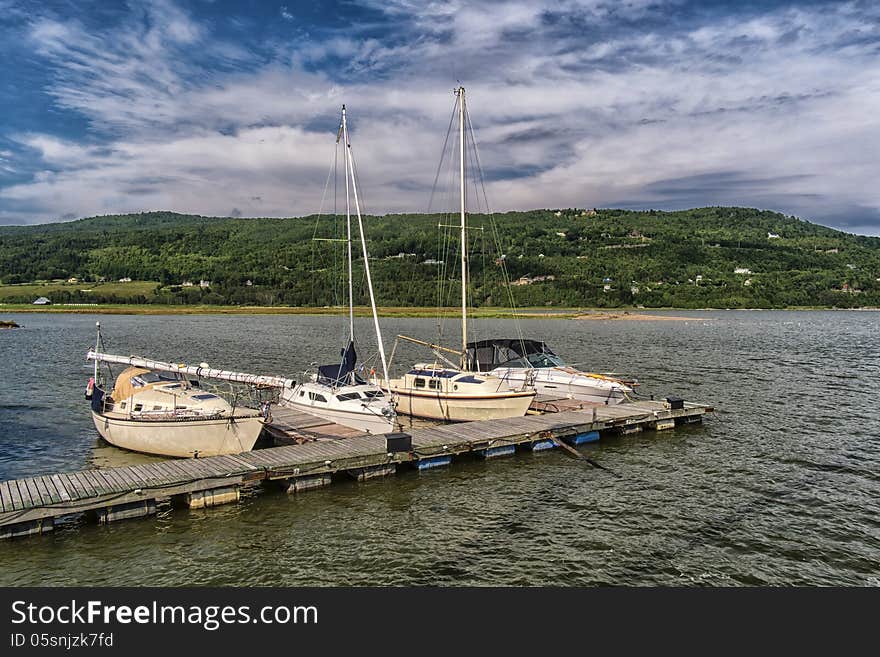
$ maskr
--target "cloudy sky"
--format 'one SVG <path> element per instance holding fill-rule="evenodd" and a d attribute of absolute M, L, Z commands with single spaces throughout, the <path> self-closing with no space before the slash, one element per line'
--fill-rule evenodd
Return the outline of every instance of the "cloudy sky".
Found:
<path fill-rule="evenodd" d="M 475 0 L 344 0 L 340 2 L 236 2 L 221 0 L 40 1 L 0 0 L 0 224 L 33 223 L 120 212 L 163 209 L 209 215 L 288 216 L 317 212 L 333 151 L 340 104 L 347 103 L 361 182 L 369 212 L 425 211 L 454 100 L 451 92 L 458 79 L 466 88 L 493 210 L 575 206 L 673 209 L 712 205 L 739 205 L 773 209 L 857 233 L 880 234 L 880 2 L 689 2 L 685 0 Z"/>

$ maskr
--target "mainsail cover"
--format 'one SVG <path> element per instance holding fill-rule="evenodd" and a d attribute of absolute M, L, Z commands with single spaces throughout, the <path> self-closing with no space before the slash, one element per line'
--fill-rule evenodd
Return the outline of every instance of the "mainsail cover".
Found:
<path fill-rule="evenodd" d="M 163 371 L 200 377 L 223 380 L 257 386 L 284 388 L 295 386 L 295 381 L 286 378 L 222 370 L 199 366 L 189 366 L 185 364 L 171 363 L 132 356 L 122 356 L 102 353 L 91 350 L 87 354 L 87 359 L 101 362 L 122 364 L 154 371 Z"/>

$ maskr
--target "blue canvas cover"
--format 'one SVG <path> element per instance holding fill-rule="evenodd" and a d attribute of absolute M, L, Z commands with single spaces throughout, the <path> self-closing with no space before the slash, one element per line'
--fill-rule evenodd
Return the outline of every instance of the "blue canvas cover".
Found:
<path fill-rule="evenodd" d="M 317 381 L 322 384 L 336 387 L 350 383 L 350 373 L 354 370 L 357 360 L 357 356 L 353 341 L 350 341 L 347 347 L 341 350 L 341 362 L 335 364 L 323 365 L 318 367 L 318 376 Z"/>

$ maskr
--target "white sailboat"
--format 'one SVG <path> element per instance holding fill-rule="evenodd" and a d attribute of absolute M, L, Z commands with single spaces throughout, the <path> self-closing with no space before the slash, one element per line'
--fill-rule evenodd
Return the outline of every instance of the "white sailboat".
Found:
<path fill-rule="evenodd" d="M 256 409 L 233 407 L 228 401 L 193 384 L 180 369 L 169 364 L 109 355 L 101 353 L 100 323 L 95 350 L 89 352 L 88 358 L 95 361 L 94 375 L 87 386 L 86 398 L 90 400 L 93 423 L 100 436 L 108 443 L 127 450 L 162 456 L 189 458 L 241 453 L 252 449 L 263 428 L 264 415 Z M 114 362 L 129 365 L 115 379 L 112 390 L 106 391 L 99 372 L 98 362 Z"/>
<path fill-rule="evenodd" d="M 404 336 L 399 337 L 431 348 L 438 357 L 441 351 L 458 355 L 460 359 L 458 368 L 446 358 L 446 365 L 437 362 L 417 364 L 401 377 L 389 380 L 386 373 L 387 388 L 391 390 L 396 400 L 398 413 L 424 418 L 451 421 L 491 420 L 525 415 L 536 394 L 535 390 L 524 385 L 512 386 L 510 382 L 492 375 L 471 371 L 467 368 L 466 353 L 468 342 L 467 315 L 467 296 L 468 274 L 466 199 L 465 188 L 465 89 L 460 87 L 455 90 L 460 139 L 459 150 L 461 297 L 461 350 L 457 351 Z"/>
<path fill-rule="evenodd" d="M 341 123 L 337 136 L 337 144 L 342 138 L 345 170 L 349 320 L 349 337 L 346 347 L 341 350 L 341 359 L 336 363 L 317 367 L 315 372 L 308 373 L 305 381 L 295 387 L 283 389 L 279 401 L 280 405 L 292 408 L 353 428 L 370 433 L 389 433 L 395 430 L 396 414 L 392 399 L 377 385 L 361 378 L 356 371 L 357 354 L 355 349 L 352 256 L 352 221 L 350 200 L 353 196 L 376 337 L 383 371 L 387 380 L 387 366 L 373 290 L 350 141 L 347 126 L 345 105 L 343 106 Z"/>

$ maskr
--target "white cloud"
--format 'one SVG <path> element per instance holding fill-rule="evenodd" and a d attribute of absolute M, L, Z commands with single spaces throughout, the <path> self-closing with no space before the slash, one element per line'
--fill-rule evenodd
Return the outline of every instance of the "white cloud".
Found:
<path fill-rule="evenodd" d="M 375 5 L 400 25 L 386 40 L 347 33 L 281 46 L 277 60 L 257 67 L 238 44 L 223 43 L 169 2 L 143 8 L 125 27 L 104 33 L 89 32 L 76 22 L 36 21 L 30 34 L 38 52 L 52 63 L 56 76 L 50 91 L 59 104 L 89 117 L 101 146 L 86 146 L 43 135 L 18 135 L 18 142 L 38 151 L 50 172 L 0 191 L 0 198 L 33 208 L 33 218 L 164 208 L 204 214 L 291 215 L 317 211 L 332 151 L 339 105 L 349 105 L 354 143 L 370 211 L 424 211 L 453 100 L 450 90 L 458 76 L 465 84 L 486 170 L 503 173 L 487 185 L 494 209 L 656 203 L 655 208 L 719 203 L 768 206 L 819 220 L 845 207 L 880 213 L 872 160 L 880 148 L 880 73 L 876 66 L 878 26 L 848 4 L 815 11 L 790 9 L 659 30 L 616 30 L 621 15 L 631 22 L 660 8 L 648 0 L 617 5 L 605 2 L 430 3 L 416 6 L 404 1 Z M 246 71 L 227 73 L 201 67 L 182 53 L 194 46 L 249 65 Z M 342 71 L 327 71 L 328 58 L 348 62 Z M 533 172 L 510 180 L 513 170 Z"/>

